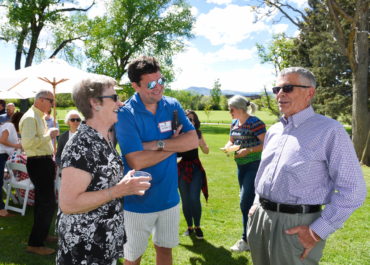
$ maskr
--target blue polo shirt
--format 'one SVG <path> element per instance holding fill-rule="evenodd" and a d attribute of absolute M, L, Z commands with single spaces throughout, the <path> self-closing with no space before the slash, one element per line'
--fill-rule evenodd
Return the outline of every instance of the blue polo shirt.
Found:
<path fill-rule="evenodd" d="M 10 118 L 7 113 L 5 114 L 0 115 L 0 125 L 2 125 L 2 124 L 11 120 L 11 116 Z"/>
<path fill-rule="evenodd" d="M 183 126 L 182 131 L 187 132 L 195 129 L 187 118 L 180 104 L 176 99 L 164 96 L 158 103 L 156 115 L 147 110 L 140 98 L 138 92 L 126 102 L 125 106 L 121 107 L 118 112 L 118 121 L 115 125 L 116 134 L 122 153 L 122 158 L 124 162 L 124 167 L 125 175 L 131 169 L 128 164 L 124 156 L 132 152 L 143 151 L 143 147 L 142 142 L 147 142 L 157 140 L 170 139 L 173 132 L 172 128 L 173 112 L 177 109 L 180 122 Z M 177 190 L 178 186 L 177 159 L 176 153 L 154 166 L 140 170 L 150 173 L 152 176 L 151 187 L 147 190 L 143 196 L 133 195 L 125 197 L 124 210 L 140 213 L 150 213 L 165 210 L 176 206 L 179 202 L 180 198 Z M 172 125 L 168 129 L 168 121 Z M 153 157 L 157 152 L 153 151 Z"/>

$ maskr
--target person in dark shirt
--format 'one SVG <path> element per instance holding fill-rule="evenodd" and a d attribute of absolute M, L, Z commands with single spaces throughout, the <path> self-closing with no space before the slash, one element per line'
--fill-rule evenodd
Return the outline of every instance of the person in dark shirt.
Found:
<path fill-rule="evenodd" d="M 182 158 L 178 164 L 179 188 L 182 204 L 183 213 L 187 223 L 188 227 L 183 236 L 189 236 L 194 232 L 193 223 L 195 227 L 195 231 L 197 239 L 203 239 L 203 233 L 200 227 L 200 222 L 202 210 L 200 199 L 200 191 L 202 190 L 207 201 L 208 197 L 208 192 L 206 174 L 199 159 L 198 148 L 182 153 L 177 153 L 177 156 Z M 199 147 L 203 153 L 208 154 L 209 152 L 209 148 L 204 139 L 200 129 L 200 122 L 197 115 L 194 111 L 188 109 L 185 112 L 186 116 L 196 129 L 199 141 Z"/>
<path fill-rule="evenodd" d="M 4 99 L 0 99 L 0 115 L 5 114 L 6 114 L 6 108 L 5 110 L 6 102 Z"/>

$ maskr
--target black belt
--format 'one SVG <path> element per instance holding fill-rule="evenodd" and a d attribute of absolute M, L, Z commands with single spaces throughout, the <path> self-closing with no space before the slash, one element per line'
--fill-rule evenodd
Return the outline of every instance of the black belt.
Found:
<path fill-rule="evenodd" d="M 43 159 L 48 158 L 52 159 L 53 157 L 53 155 L 45 155 L 43 156 L 37 156 L 27 157 L 27 159 Z"/>
<path fill-rule="evenodd" d="M 263 209 L 278 212 L 293 214 L 298 213 L 312 213 L 319 212 L 321 209 L 321 205 L 297 205 L 281 204 L 273 202 L 263 198 L 260 198 L 259 200 Z"/>

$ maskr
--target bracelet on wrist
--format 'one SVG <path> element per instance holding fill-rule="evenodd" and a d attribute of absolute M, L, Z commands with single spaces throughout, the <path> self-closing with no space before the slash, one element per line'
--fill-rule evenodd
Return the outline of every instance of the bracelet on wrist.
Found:
<path fill-rule="evenodd" d="M 108 191 L 112 201 L 113 199 L 114 201 L 114 197 L 113 197 L 109 186 L 108 189 Z"/>

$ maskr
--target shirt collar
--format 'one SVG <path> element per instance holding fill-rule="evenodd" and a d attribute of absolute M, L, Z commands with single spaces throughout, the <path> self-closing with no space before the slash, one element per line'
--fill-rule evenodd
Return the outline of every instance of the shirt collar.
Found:
<path fill-rule="evenodd" d="M 39 115 L 43 120 L 46 115 L 40 110 L 33 105 L 32 106 L 33 111 Z"/>
<path fill-rule="evenodd" d="M 312 117 L 315 113 L 311 105 L 309 107 L 289 117 L 287 121 L 284 115 L 280 118 L 280 120 L 285 128 L 286 125 L 287 127 L 288 122 L 293 125 L 293 126 L 297 127 L 307 120 L 308 119 Z"/>
<path fill-rule="evenodd" d="M 135 102 L 135 110 L 142 112 L 148 112 L 148 110 L 146 108 L 139 95 L 140 94 L 136 92 L 133 97 L 133 101 Z M 166 104 L 164 100 L 163 99 L 163 95 L 162 98 L 158 103 L 157 105 L 157 109 L 162 109 Z"/>

